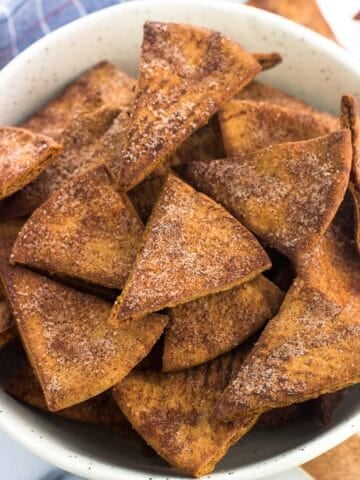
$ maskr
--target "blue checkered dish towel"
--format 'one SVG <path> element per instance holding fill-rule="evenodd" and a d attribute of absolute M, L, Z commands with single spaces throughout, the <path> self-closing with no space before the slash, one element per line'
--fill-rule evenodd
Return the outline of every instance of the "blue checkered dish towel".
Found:
<path fill-rule="evenodd" d="M 121 3 L 126 0 L 0 0 L 0 69 L 4 66 L 16 55 L 38 39 L 50 32 L 80 17 L 84 16 L 97 10 Z"/>

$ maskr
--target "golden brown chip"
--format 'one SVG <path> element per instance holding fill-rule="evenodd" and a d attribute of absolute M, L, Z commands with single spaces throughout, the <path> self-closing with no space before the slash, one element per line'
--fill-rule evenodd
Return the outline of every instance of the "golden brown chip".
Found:
<path fill-rule="evenodd" d="M 53 411 L 61 410 L 91 398 L 103 392 L 124 378 L 140 360 L 146 356 L 161 334 L 167 322 L 167 316 L 151 315 L 126 324 L 116 329 L 109 326 L 107 322 L 112 306 L 107 302 L 94 296 L 86 294 L 43 277 L 20 267 L 11 267 L 3 263 L 1 267 L 1 275 L 17 326 L 29 358 L 42 387 L 48 408 Z"/>
<path fill-rule="evenodd" d="M 19 263 L 62 276 L 72 277 L 109 288 L 122 288 L 128 275 L 143 233 L 143 225 L 134 208 L 126 195 L 115 191 L 106 170 L 102 165 L 92 169 L 68 183 L 61 189 L 50 197 L 42 206 L 38 208 L 24 226 L 15 243 L 11 257 L 11 263 Z"/>
<path fill-rule="evenodd" d="M 50 138 L 43 135 L 33 133 L 22 128 L 10 127 L 0 127 L 0 199 L 7 197 L 19 190 L 36 178 L 54 161 L 61 150 L 61 146 Z"/>
<path fill-rule="evenodd" d="M 23 126 L 37 133 L 43 133 L 55 138 L 59 138 L 63 132 L 68 123 L 74 116 L 80 112 L 84 113 L 94 108 L 94 102 L 99 107 L 101 104 L 112 109 L 130 110 L 132 105 L 134 95 L 135 81 L 111 63 L 106 61 L 102 61 L 84 73 L 68 86 L 63 92 L 50 102 L 42 109 L 25 122 L 24 121 Z"/>
<path fill-rule="evenodd" d="M 118 431 L 128 430 L 129 423 L 114 400 L 110 390 L 103 393 L 84 402 L 54 413 L 60 416 L 95 425 L 109 427 Z M 17 399 L 25 403 L 44 411 L 49 411 L 39 382 L 30 364 L 26 360 L 11 378 L 9 383 L 6 388 L 7 393 Z"/>
<path fill-rule="evenodd" d="M 221 203 L 253 232 L 287 256 L 294 260 L 311 251 L 324 234 L 335 214 L 344 196 L 348 184 L 352 158 L 350 130 L 342 130 L 312 140 L 275 145 L 249 154 L 224 160 L 192 163 L 188 166 L 186 174 L 197 188 Z"/>
<path fill-rule="evenodd" d="M 325 292 L 306 284 L 298 278 L 287 294 L 278 314 L 268 324 L 261 336 L 241 367 L 237 376 L 226 389 L 215 410 L 216 417 L 223 420 L 235 419 L 242 415 L 263 411 L 305 401 L 323 394 L 333 392 L 360 381 L 360 333 L 359 298 L 345 305 L 332 300 Z"/>
<path fill-rule="evenodd" d="M 315 116 L 318 120 L 320 122 L 331 131 L 335 131 L 339 129 L 339 119 L 327 113 L 318 111 L 309 105 L 295 97 L 287 94 L 280 90 L 265 84 L 253 81 L 236 95 L 236 98 L 240 100 L 249 100 L 266 102 Z"/>
<path fill-rule="evenodd" d="M 44 202 L 48 199 L 48 197 L 66 183 L 92 166 L 102 163 L 102 159 L 93 156 L 92 154 L 98 141 L 110 127 L 114 119 L 118 115 L 118 111 L 111 108 L 102 107 L 79 115 L 73 118 L 68 126 L 62 134 L 60 140 L 63 146 L 63 151 L 56 159 L 39 177 L 24 188 L 0 204 L 0 218 L 12 218 L 30 214 Z"/>
<path fill-rule="evenodd" d="M 275 315 L 282 301 L 284 295 L 277 287 L 264 277 L 260 275 L 252 281 L 230 290 L 201 298 L 174 308 L 169 311 L 170 321 L 165 334 L 163 360 L 163 371 L 170 371 L 180 370 L 201 364 L 213 359 L 229 351 L 247 339 L 263 326 L 265 322 Z"/>
<path fill-rule="evenodd" d="M 360 189 L 360 119 L 358 105 L 355 98 L 350 95 L 343 95 L 341 99 L 341 114 L 340 118 L 341 128 L 347 128 L 350 130 L 351 134 L 353 153 L 352 168 L 352 177 L 354 184 L 357 189 Z"/>
<path fill-rule="evenodd" d="M 18 219 L 16 220 L 11 220 L 3 222 L 0 222 L 0 259 L 3 260 L 8 261 L 14 243 L 18 234 L 24 223 L 24 219 Z M 0 348 L 1 348 L 16 336 L 16 329 L 15 329 L 9 305 L 5 297 L 5 292 L 0 283 Z"/>
<path fill-rule="evenodd" d="M 301 24 L 335 41 L 337 41 L 330 27 L 321 12 L 317 4 L 316 0 L 254 0 L 248 0 L 246 4 L 269 11 Z"/>
<path fill-rule="evenodd" d="M 204 195 L 196 191 L 173 175 L 169 174 L 168 178 L 147 224 L 142 245 L 121 295 L 114 306 L 110 321 L 115 325 L 130 317 L 136 318 L 150 312 L 184 303 L 209 294 L 229 289 L 254 278 L 264 270 L 270 267 L 270 262 L 265 252 L 252 234 L 247 230 L 223 208 Z"/>
<path fill-rule="evenodd" d="M 225 104 L 219 113 L 219 117 L 222 134 L 226 152 L 228 157 L 238 155 L 246 154 L 275 144 L 306 140 L 325 135 L 330 132 L 328 126 L 311 114 L 300 112 L 265 102 L 241 100 L 233 99 Z"/>
<path fill-rule="evenodd" d="M 243 361 L 243 354 L 232 352 L 207 364 L 184 371 L 171 373 L 153 372 L 131 372 L 125 380 L 113 388 L 115 398 L 123 412 L 136 430 L 155 451 L 167 461 L 187 474 L 197 477 L 211 472 L 217 463 L 226 453 L 228 448 L 248 432 L 256 421 L 257 416 L 246 416 L 244 419 L 229 423 L 221 423 L 212 418 L 213 409 L 229 379 Z"/>
<path fill-rule="evenodd" d="M 298 275 L 308 283 L 324 292 L 330 298 L 337 303 L 345 306 L 355 299 L 360 298 L 360 259 L 355 250 L 354 242 L 346 237 L 336 228 L 330 227 L 315 249 L 308 255 L 303 257 L 296 267 Z"/>
<path fill-rule="evenodd" d="M 183 24 L 152 22 L 147 22 L 144 26 L 144 37 L 141 54 L 138 84 L 126 140 L 123 146 L 123 152 L 118 164 L 117 180 L 127 191 L 139 183 L 160 164 L 189 136 L 208 121 L 224 102 L 230 98 L 251 80 L 261 69 L 259 63 L 236 43 L 219 33 L 207 29 Z"/>

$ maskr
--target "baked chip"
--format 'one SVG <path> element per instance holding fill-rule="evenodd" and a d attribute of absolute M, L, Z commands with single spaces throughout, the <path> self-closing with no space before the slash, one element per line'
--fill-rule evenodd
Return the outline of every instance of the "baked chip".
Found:
<path fill-rule="evenodd" d="M 113 393 L 121 409 L 132 425 L 151 447 L 168 462 L 188 475 L 198 477 L 211 472 L 217 463 L 226 453 L 229 447 L 235 443 L 249 431 L 256 421 L 257 416 L 247 416 L 241 420 L 229 423 L 217 422 L 212 416 L 213 409 L 229 379 L 237 370 L 243 359 L 242 352 L 232 352 L 207 364 L 183 371 L 170 373 L 154 372 L 132 372 L 119 384 L 114 387 Z"/>
<path fill-rule="evenodd" d="M 236 43 L 219 33 L 207 29 L 183 24 L 152 22 L 147 22 L 144 26 L 144 37 L 141 54 L 138 84 L 126 139 L 124 143 L 122 155 L 119 159 L 116 177 L 120 185 L 128 190 L 136 186 L 170 155 L 192 133 L 207 122 L 225 101 L 229 99 L 251 80 L 262 68 L 251 54 L 247 53 Z"/>
<path fill-rule="evenodd" d="M 343 95 L 341 99 L 341 113 L 340 120 L 341 128 L 348 128 L 351 133 L 353 153 L 352 166 L 352 179 L 356 188 L 360 190 L 360 119 L 358 105 L 355 98 L 350 95 Z"/>
<path fill-rule="evenodd" d="M 118 110 L 105 107 L 100 107 L 85 113 L 75 116 L 62 134 L 60 140 L 63 147 L 62 152 L 50 166 L 36 179 L 24 188 L 0 204 L 0 218 L 12 218 L 30 214 L 43 203 L 55 192 L 62 186 L 73 178 L 82 173 L 92 166 L 102 163 L 100 159 L 92 155 L 94 149 L 97 142 L 110 127 L 114 119 L 118 114 Z"/>
<path fill-rule="evenodd" d="M 336 302 L 324 292 L 307 284 L 303 280 L 297 279 L 287 294 L 278 314 L 271 320 L 241 367 L 237 376 L 226 389 L 215 410 L 215 417 L 225 421 L 234 420 L 245 414 L 258 413 L 300 402 L 342 389 L 360 381 L 360 334 L 359 297 L 346 305 Z"/>
<path fill-rule="evenodd" d="M 245 154 L 264 148 L 281 143 L 291 142 L 311 139 L 328 134 L 331 130 L 327 126 L 316 117 L 310 114 L 296 111 L 273 104 L 263 102 L 232 99 L 223 106 L 219 113 L 220 125 L 227 157 Z"/>
<path fill-rule="evenodd" d="M 128 323 L 116 329 L 109 326 L 107 321 L 111 310 L 111 305 L 102 299 L 73 289 L 36 274 L 20 267 L 12 267 L 2 263 L 0 269 L 1 275 L 18 329 L 29 358 L 42 387 L 48 408 L 52 411 L 58 411 L 89 399 L 105 391 L 124 378 L 140 360 L 146 356 L 161 334 L 168 320 L 166 316 L 158 315 L 150 315 Z"/>
<path fill-rule="evenodd" d="M 261 275 L 253 280 L 233 289 L 197 299 L 191 302 L 175 307 L 169 311 L 170 321 L 165 334 L 163 360 L 163 371 L 169 371 L 180 370 L 201 364 L 213 359 L 231 350 L 251 336 L 276 314 L 284 295 L 275 285 Z"/>
<path fill-rule="evenodd" d="M 321 122 L 331 131 L 335 131 L 339 129 L 339 119 L 327 113 L 318 111 L 309 105 L 295 97 L 287 94 L 284 92 L 271 86 L 255 81 L 253 81 L 238 93 L 235 98 L 241 100 L 249 100 L 266 102 L 315 116 L 319 122 Z"/>
<path fill-rule="evenodd" d="M 85 113 L 93 108 L 94 102 L 100 103 L 112 109 L 117 109 L 129 111 L 132 105 L 134 96 L 134 91 L 136 82 L 114 65 L 107 61 L 102 61 L 84 73 L 68 86 L 63 92 L 50 102 L 42 109 L 25 122 L 23 123 L 23 127 L 32 130 L 33 132 L 46 134 L 54 138 L 59 138 L 67 125 L 77 113 Z"/>
<path fill-rule="evenodd" d="M 336 38 L 330 27 L 322 14 L 316 1 L 317 0 L 304 0 L 300 1 L 288 0 L 248 0 L 246 5 L 248 5 L 263 9 L 301 24 L 335 41 L 336 41 Z"/>
<path fill-rule="evenodd" d="M 99 395 L 76 405 L 54 413 L 62 417 L 102 427 L 108 427 L 117 431 L 124 431 L 129 430 L 129 423 L 114 400 L 110 390 Z M 6 392 L 13 397 L 27 404 L 44 411 L 49 412 L 41 386 L 30 364 L 26 360 L 11 378 L 9 383 L 6 388 Z"/>
<path fill-rule="evenodd" d="M 19 190 L 36 178 L 53 162 L 61 150 L 61 146 L 50 138 L 43 135 L 33 133 L 22 128 L 10 127 L 0 127 L 0 199 L 7 197 Z"/>
<path fill-rule="evenodd" d="M 273 52 L 269 53 L 254 53 L 252 54 L 256 61 L 260 64 L 263 71 L 266 70 L 274 68 L 276 66 L 282 62 L 282 55 L 277 52 Z"/>
<path fill-rule="evenodd" d="M 14 243 L 18 234 L 24 223 L 24 220 L 16 219 L 18 220 L 11 220 L 3 222 L 0 222 L 0 260 L 8 261 Z M 5 297 L 5 292 L 0 283 L 0 349 L 4 346 L 12 339 L 16 336 L 16 330 L 13 321 L 9 305 Z"/>
<path fill-rule="evenodd" d="M 49 198 L 42 206 L 37 209 L 23 227 L 15 243 L 10 260 L 12 264 L 19 263 L 62 276 L 73 277 L 88 282 L 110 288 L 122 289 L 128 275 L 143 233 L 143 225 L 132 204 L 125 194 L 116 192 L 113 187 L 107 171 L 102 165 L 89 170 L 82 175 L 77 177 Z"/>
<path fill-rule="evenodd" d="M 272 246 L 296 262 L 301 256 L 310 252 L 321 238 L 332 220 L 345 194 L 349 179 L 352 158 L 350 131 L 344 129 L 319 138 L 305 141 L 275 145 L 249 154 L 224 160 L 217 160 L 210 162 L 198 162 L 189 165 L 186 172 L 187 176 L 197 188 L 221 203 L 250 230 Z"/>
<path fill-rule="evenodd" d="M 197 192 L 174 175 L 169 174 L 163 189 L 146 226 L 143 242 L 124 288 L 113 309 L 110 321 L 114 326 L 130 317 L 136 318 L 150 312 L 188 302 L 209 294 L 230 289 L 252 279 L 271 266 L 270 262 L 265 252 L 252 234 L 248 231 L 222 207 L 204 195 Z"/>

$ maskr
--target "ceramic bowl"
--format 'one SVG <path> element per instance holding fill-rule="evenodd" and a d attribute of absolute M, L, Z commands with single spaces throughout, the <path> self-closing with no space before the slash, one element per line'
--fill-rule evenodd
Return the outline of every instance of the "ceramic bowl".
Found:
<path fill-rule="evenodd" d="M 35 111 L 66 84 L 95 63 L 103 59 L 113 61 L 130 74 L 136 75 L 142 36 L 142 24 L 147 20 L 175 21 L 210 27 L 227 34 L 252 52 L 280 51 L 284 59 L 283 65 L 262 75 L 263 80 L 301 98 L 315 106 L 334 113 L 338 112 L 340 95 L 345 92 L 360 96 L 360 66 L 339 47 L 328 40 L 302 27 L 274 15 L 229 1 L 195 0 L 155 0 L 127 2 L 95 13 L 72 23 L 46 36 L 22 53 L 0 72 L 0 124 L 16 124 Z M 136 443 L 119 437 L 115 434 L 71 422 L 36 411 L 19 403 L 0 391 L 0 427 L 33 452 L 48 461 L 83 478 L 107 480 L 137 480 L 182 478 L 159 458 L 146 456 Z M 234 480 L 252 480 L 282 471 L 305 462 L 338 444 L 360 428 L 360 398 L 358 388 L 353 388 L 335 415 L 331 426 L 326 427 L 310 422 L 299 423 L 272 430 L 252 432 L 231 449 L 212 475 L 205 478 L 223 479 L 227 473 Z"/>

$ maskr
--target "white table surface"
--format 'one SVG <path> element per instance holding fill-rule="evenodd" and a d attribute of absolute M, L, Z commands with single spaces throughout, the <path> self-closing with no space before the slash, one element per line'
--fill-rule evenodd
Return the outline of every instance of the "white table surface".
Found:
<path fill-rule="evenodd" d="M 52 466 L 42 461 L 26 450 L 21 447 L 6 435 L 0 432 L 0 480 L 75 480 L 80 478 L 54 469 Z M 356 57 L 360 60 L 360 21 L 353 21 L 352 18 L 360 9 L 360 0 L 317 0 L 326 18 L 330 24 L 340 43 L 350 51 Z M 286 472 L 279 475 L 268 477 L 267 480 L 308 480 L 312 478 L 301 469 L 295 469 L 290 472 Z"/>

